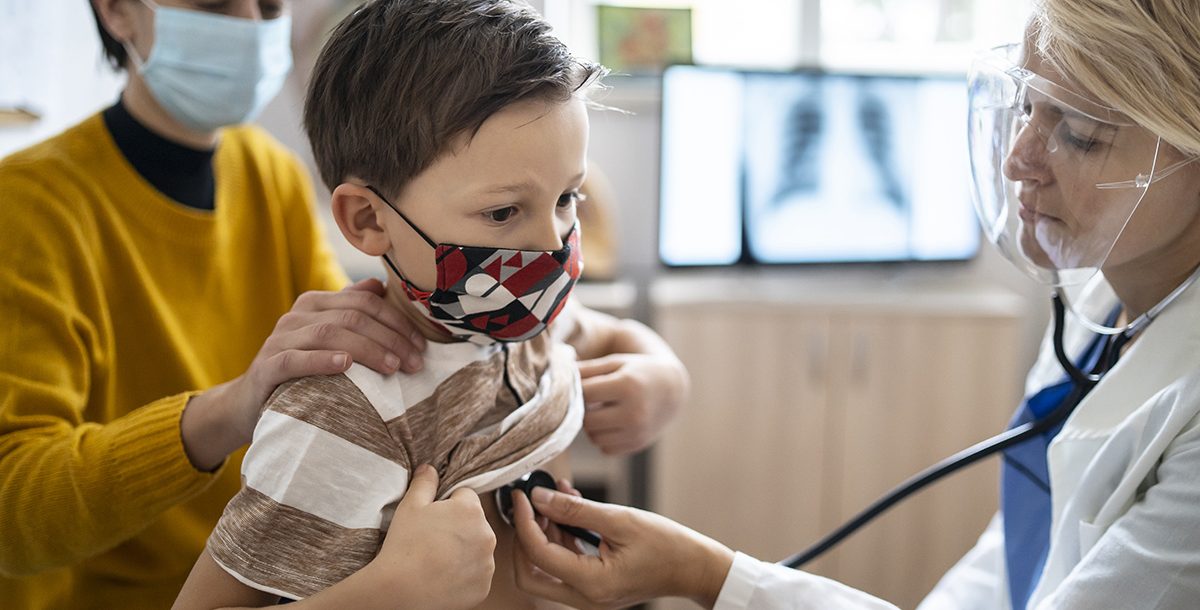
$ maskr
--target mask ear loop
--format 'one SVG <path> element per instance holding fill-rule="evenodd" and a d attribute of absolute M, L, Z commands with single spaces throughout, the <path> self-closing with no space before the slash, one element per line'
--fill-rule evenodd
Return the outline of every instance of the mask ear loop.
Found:
<path fill-rule="evenodd" d="M 378 189 L 370 185 L 365 186 L 377 196 L 403 219 L 430 247 L 436 250 L 439 245 L 431 239 L 421 230 L 402 212 L 385 197 Z"/>
<path fill-rule="evenodd" d="M 129 40 L 122 40 L 120 42 L 125 51 L 136 72 L 141 73 L 147 60 L 143 60 L 138 53 Z M 141 0 L 141 4 L 156 14 L 159 6 L 151 0 Z"/>
<path fill-rule="evenodd" d="M 422 231 L 402 212 L 394 205 L 374 186 L 368 185 L 365 187 L 380 198 L 384 203 L 401 217 L 428 245 L 436 250 L 438 246 Z M 395 275 L 408 286 L 411 290 L 421 294 L 425 294 L 429 292 L 418 287 L 405 276 L 386 253 L 381 256 L 385 262 Z"/>

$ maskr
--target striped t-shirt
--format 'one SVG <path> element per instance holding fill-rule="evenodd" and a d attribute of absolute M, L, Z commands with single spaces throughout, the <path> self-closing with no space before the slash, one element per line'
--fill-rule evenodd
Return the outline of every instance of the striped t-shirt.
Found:
<path fill-rule="evenodd" d="M 464 486 L 480 493 L 493 490 L 551 460 L 566 449 L 582 426 L 583 403 L 574 350 L 544 334 L 523 343 L 482 346 L 469 343 L 429 344 L 423 370 L 415 374 L 397 373 L 385 376 L 356 364 L 343 375 L 304 378 L 281 385 L 267 403 L 242 466 L 243 489 L 232 499 L 208 541 L 208 552 L 222 568 L 251 588 L 294 599 L 306 598 L 354 573 L 376 556 L 396 506 L 406 491 L 411 470 L 424 462 L 433 465 L 439 473 L 439 499 Z"/>

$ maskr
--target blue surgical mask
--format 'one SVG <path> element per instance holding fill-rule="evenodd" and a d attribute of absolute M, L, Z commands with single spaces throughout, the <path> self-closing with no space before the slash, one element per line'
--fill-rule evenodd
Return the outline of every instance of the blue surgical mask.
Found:
<path fill-rule="evenodd" d="M 145 0 L 155 11 L 155 41 L 146 62 L 141 62 L 131 45 L 126 45 L 129 55 L 158 103 L 177 121 L 196 131 L 209 132 L 221 127 L 253 120 L 280 90 L 292 66 L 290 41 L 291 21 L 290 15 L 259 21 L 191 10 L 157 6 Z"/>

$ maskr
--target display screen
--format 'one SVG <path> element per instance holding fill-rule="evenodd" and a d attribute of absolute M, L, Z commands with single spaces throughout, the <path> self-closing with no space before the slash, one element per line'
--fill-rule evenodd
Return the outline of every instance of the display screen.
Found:
<path fill-rule="evenodd" d="M 977 252 L 979 236 L 968 189 L 965 80 L 948 77 L 912 77 L 801 72 L 771 73 L 674 65 L 663 75 L 659 256 L 669 266 L 959 260 L 970 258 Z"/>

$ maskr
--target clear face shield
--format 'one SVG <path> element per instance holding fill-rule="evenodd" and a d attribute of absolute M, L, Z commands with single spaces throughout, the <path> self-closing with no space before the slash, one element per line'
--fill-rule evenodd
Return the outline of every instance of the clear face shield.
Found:
<path fill-rule="evenodd" d="M 1020 44 L 998 48 L 974 62 L 969 77 L 969 150 L 974 188 L 974 204 L 986 238 L 1007 258 L 1030 277 L 1060 290 L 1087 282 L 1108 263 L 1119 262 L 1121 235 L 1152 184 L 1181 169 L 1191 158 L 1165 164 L 1167 144 L 1117 111 L 1088 99 L 1036 73 L 1040 66 L 1039 58 L 1023 56 Z M 1117 332 L 1099 319 L 1085 320 L 1099 332 Z"/>

